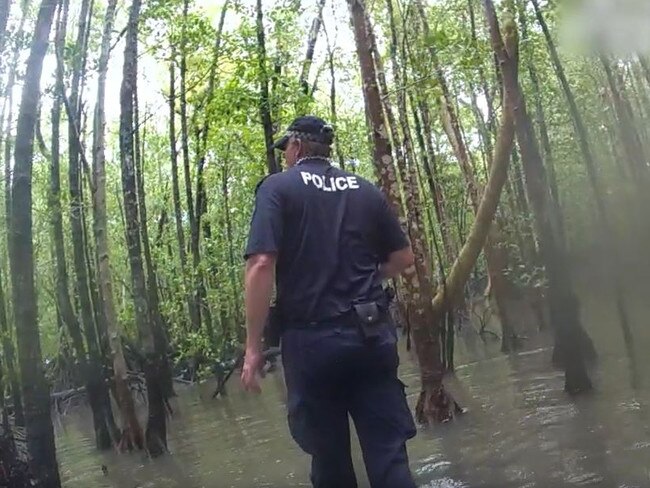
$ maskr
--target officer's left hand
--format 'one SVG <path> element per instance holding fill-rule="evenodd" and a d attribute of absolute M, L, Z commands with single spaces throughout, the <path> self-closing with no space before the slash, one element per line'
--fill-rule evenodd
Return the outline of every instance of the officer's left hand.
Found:
<path fill-rule="evenodd" d="M 263 364 L 263 357 L 260 350 L 252 349 L 247 349 L 245 355 L 244 364 L 242 369 L 241 380 L 243 386 L 246 391 L 257 393 L 261 393 L 260 380 L 260 371 Z"/>

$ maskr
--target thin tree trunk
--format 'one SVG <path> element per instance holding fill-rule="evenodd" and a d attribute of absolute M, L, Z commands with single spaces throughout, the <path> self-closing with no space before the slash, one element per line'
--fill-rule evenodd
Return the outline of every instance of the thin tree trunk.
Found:
<path fill-rule="evenodd" d="M 235 308 L 235 312 L 234 317 L 239 320 L 241 309 L 241 304 L 239 288 L 239 281 L 236 275 L 236 268 L 237 264 L 235 258 L 232 220 L 230 202 L 230 195 L 228 187 L 228 158 L 223 161 L 222 180 L 223 210 L 225 217 L 226 239 L 228 250 L 228 258 L 229 272 Z"/>
<path fill-rule="evenodd" d="M 11 0 L 0 0 L 0 55 L 4 56 L 4 49 L 6 42 L 6 30 L 10 11 L 11 5 Z"/>
<path fill-rule="evenodd" d="M 144 446 L 144 437 L 136 414 L 134 401 L 128 385 L 128 374 L 126 361 L 124 355 L 114 298 L 110 262 L 110 256 L 107 231 L 105 136 L 105 93 L 112 32 L 117 4 L 117 0 L 109 0 L 105 15 L 98 72 L 98 84 L 93 127 L 93 162 L 95 191 L 93 195 L 95 204 L 94 227 L 99 280 L 102 302 L 102 307 L 108 329 L 114 376 L 116 399 L 122 418 L 122 434 L 119 444 L 120 449 L 136 447 L 141 450 Z"/>
<path fill-rule="evenodd" d="M 434 207 L 440 227 L 443 244 L 451 264 L 457 255 L 457 244 L 451 232 L 451 226 L 445 198 L 444 191 L 440 182 L 440 177 L 436 153 L 431 138 L 433 133 L 431 123 L 431 118 L 428 107 L 421 100 L 418 105 L 422 120 L 423 128 L 425 136 L 424 140 L 429 164 L 424 166 L 427 174 L 427 179 L 433 199 Z"/>
<path fill-rule="evenodd" d="M 273 146 L 273 135 L 274 133 L 271 115 L 271 105 L 269 97 L 266 52 L 264 25 L 263 19 L 262 0 L 256 0 L 256 25 L 258 48 L 258 62 L 259 74 L 260 96 L 260 103 L 259 107 L 261 120 L 264 132 L 267 168 L 269 174 L 275 173 L 281 170 L 279 163 L 276 159 Z"/>
<path fill-rule="evenodd" d="M 650 64 L 645 56 L 639 53 L 637 56 L 643 74 L 645 78 L 648 85 L 648 88 L 650 88 Z"/>
<path fill-rule="evenodd" d="M 143 152 L 140 148 L 140 127 L 137 88 L 137 74 L 134 86 L 134 131 L 135 165 L 139 214 L 139 219 L 141 230 L 142 247 L 146 266 L 148 299 L 151 322 L 154 328 L 154 332 L 156 351 L 161 359 L 161 369 L 158 373 L 167 397 L 176 396 L 173 387 L 172 372 L 167 355 L 169 348 L 165 321 L 160 309 L 160 294 L 158 285 L 156 268 L 151 255 L 151 245 L 149 237 L 143 164 L 142 156 Z"/>
<path fill-rule="evenodd" d="M 488 113 L 487 128 L 490 134 L 494 134 L 496 130 L 496 118 L 493 97 L 489 89 L 486 75 L 482 63 L 479 63 L 477 67 L 481 88 L 487 105 Z M 472 46 L 476 49 L 478 49 L 478 40 L 476 22 L 476 18 L 474 8 L 474 2 L 477 0 L 468 0 L 468 9 L 470 17 L 470 21 L 472 40 Z M 489 143 L 487 149 L 491 150 L 493 144 Z"/>
<path fill-rule="evenodd" d="M 225 2 L 222 8 L 213 51 L 213 57 L 210 71 L 207 91 L 203 103 L 205 113 L 201 130 L 197 130 L 197 135 L 196 139 L 198 144 L 197 157 L 196 192 L 195 219 L 192 231 L 191 249 L 193 257 L 193 265 L 196 284 L 196 294 L 197 306 L 201 309 L 201 314 L 204 318 L 204 323 L 210 343 L 214 346 L 215 340 L 213 317 L 207 297 L 206 278 L 203 269 L 200 265 L 201 257 L 200 248 L 201 228 L 204 228 L 204 238 L 209 241 L 211 237 L 211 230 L 209 222 L 202 223 L 202 217 L 207 212 L 208 204 L 208 196 L 205 186 L 204 175 L 206 164 L 206 158 L 208 150 L 208 139 L 211 127 L 208 112 L 213 99 L 217 78 L 217 67 L 221 52 L 222 33 L 229 4 Z M 209 253 L 206 252 L 206 258 L 210 258 Z"/>
<path fill-rule="evenodd" d="M 313 62 L 315 47 L 322 24 L 322 11 L 326 0 L 319 0 L 317 13 L 312 22 L 308 36 L 306 53 L 299 78 L 299 84 L 304 94 L 305 95 L 309 95 L 309 83 L 308 81 L 310 69 Z"/>
<path fill-rule="evenodd" d="M 130 10 L 125 43 L 123 76 L 120 94 L 120 128 L 119 132 L 123 198 L 126 217 L 126 231 L 129 260 L 131 270 L 132 292 L 135 308 L 135 319 L 141 342 L 144 349 L 144 370 L 149 412 L 146 433 L 146 447 L 151 456 L 158 456 L 166 452 L 166 419 L 164 391 L 158 376 L 162 359 L 156 351 L 154 326 L 151 322 L 150 318 L 141 250 L 136 178 L 134 156 L 133 127 L 133 108 L 136 68 L 138 26 L 140 11 L 140 0 L 133 0 Z"/>
<path fill-rule="evenodd" d="M 7 268 L 6 258 L 11 256 L 11 234 L 10 230 L 12 226 L 11 219 L 11 176 L 12 172 L 11 163 L 12 156 L 11 131 L 13 119 L 13 91 L 20 52 L 20 43 L 16 43 L 8 73 L 7 82 L 5 86 L 3 107 L 0 116 L 0 131 L 3 131 L 4 141 L 4 201 L 7 254 L 2 257 L 2 266 L 3 273 Z M 6 306 L 7 321 L 1 325 L 5 326 L 0 331 L 2 335 L 2 346 L 4 357 L 14 409 L 14 420 L 16 425 L 25 426 L 22 397 L 16 364 L 14 345 L 12 338 L 11 328 L 8 324 L 11 317 L 11 302 L 9 301 Z M 25 9 L 22 13 L 17 35 L 24 34 L 24 26 L 28 13 Z M 7 289 L 10 285 L 9 273 L 7 273 Z M 9 4 L 7 4 L 7 15 L 9 12 Z M 7 119 L 4 118 L 8 107 Z"/>
<path fill-rule="evenodd" d="M 8 231 L 11 227 L 11 203 L 12 169 L 11 165 L 12 153 L 12 140 L 11 136 L 12 130 L 14 104 L 13 99 L 14 86 L 16 81 L 17 71 L 20 55 L 23 47 L 20 42 L 16 42 L 14 48 L 7 78 L 7 82 L 4 88 L 2 111 L 0 115 L 0 125 L 4 123 L 4 174 L 5 192 L 4 196 L 5 210 L 5 227 Z M 29 8 L 30 4 L 29 0 L 24 0 L 21 5 L 21 15 L 16 37 L 19 38 L 25 34 L 24 28 L 29 12 Z M 6 235 L 8 256 L 12 255 L 10 234 L 7 230 Z M 11 300 L 8 304 L 8 315 L 11 316 Z M 3 268 L 7 262 L 3 260 Z M 19 407 L 20 403 L 15 405 Z M 21 395 L 17 393 L 13 395 Z M 5 120 L 5 113 L 7 116 Z"/>
<path fill-rule="evenodd" d="M 627 155 L 631 171 L 635 178 L 638 184 L 648 181 L 648 171 L 645 157 L 638 133 L 635 126 L 629 103 L 625 98 L 617 76 L 609 61 L 605 57 L 601 55 L 601 62 L 605 71 L 618 121 L 620 138 L 623 148 Z M 645 197 L 646 187 L 639 184 L 639 189 Z"/>
<path fill-rule="evenodd" d="M 46 488 L 57 488 L 61 486 L 56 459 L 55 442 L 50 410 L 50 395 L 44 373 L 39 333 L 37 304 L 34 277 L 34 255 L 32 213 L 32 170 L 35 126 L 40 96 L 40 83 L 44 58 L 47 51 L 49 35 L 57 4 L 56 0 L 43 0 L 39 9 L 25 74 L 17 126 L 11 203 L 12 207 L 12 226 L 10 230 L 12 249 L 10 257 L 15 326 L 17 334 L 18 356 L 21 373 L 21 380 L 30 470 L 34 486 Z"/>
<path fill-rule="evenodd" d="M 337 94 L 335 74 L 334 55 L 327 32 L 326 30 L 325 32 L 327 44 L 328 63 L 330 78 L 330 90 L 329 94 L 330 108 L 330 121 L 336 133 L 338 126 L 337 101 Z M 335 151 L 339 164 L 340 168 L 345 170 L 345 163 L 341 145 L 337 138 L 334 142 Z"/>
<path fill-rule="evenodd" d="M 77 360 L 81 369 L 82 376 L 87 374 L 87 364 L 86 351 L 80 326 L 70 300 L 68 285 L 68 276 L 65 252 L 63 222 L 61 203 L 60 164 L 60 127 L 61 109 L 63 101 L 61 93 L 57 92 L 54 99 L 52 111 L 52 128 L 50 178 L 50 191 L 48 201 L 53 235 L 56 270 L 56 288 L 57 306 L 63 322 L 68 329 Z M 69 2 L 64 1 L 59 13 L 55 44 L 57 50 L 65 41 Z"/>
<path fill-rule="evenodd" d="M 574 293 L 565 249 L 559 239 L 557 226 L 553 214 L 553 205 L 546 181 L 546 175 L 535 137 L 533 126 L 526 109 L 526 105 L 518 80 L 516 65 L 511 61 L 519 56 L 517 51 L 503 48 L 497 17 L 491 0 L 484 0 L 487 20 L 490 30 L 493 48 L 500 62 L 505 90 L 512 92 L 515 99 L 515 125 L 525 173 L 529 196 L 533 206 L 541 256 L 546 268 L 549 283 L 548 294 L 551 319 L 556 331 L 556 339 L 566 375 L 565 389 L 573 394 L 591 389 L 591 383 L 586 368 L 586 357 L 594 353 L 592 344 L 581 325 L 577 298 Z M 506 36 L 517 33 L 514 21 L 509 21 L 505 27 Z"/>
<path fill-rule="evenodd" d="M 186 246 L 182 218 L 182 208 L 179 185 L 178 170 L 178 157 L 175 120 L 176 119 L 175 64 L 175 51 L 172 46 L 172 54 L 170 64 L 169 127 L 170 151 L 172 178 L 172 193 L 176 230 L 176 234 L 180 264 L 181 275 L 185 286 L 186 298 L 192 329 L 198 331 L 201 326 L 201 318 L 198 310 L 198 306 L 191 290 L 192 286 L 188 278 Z"/>
<path fill-rule="evenodd" d="M 416 104 L 411 98 L 411 105 L 415 127 L 416 138 L 422 158 L 422 165 L 424 169 L 426 182 L 429 190 L 432 202 L 440 230 L 444 253 L 444 266 L 451 264 L 455 259 L 455 254 L 454 249 L 447 231 L 442 227 L 448 223 L 444 222 L 438 199 L 437 189 L 431 166 L 436 164 L 435 162 L 436 154 L 428 151 L 428 147 L 424 137 L 422 125 Z M 434 223 L 431 224 L 432 232 L 434 234 Z M 435 159 L 432 164 L 431 158 Z"/>
<path fill-rule="evenodd" d="M 11 336 L 9 323 L 7 315 L 6 304 L 3 291 L 2 310 L 2 314 L 0 317 L 0 332 L 2 335 L 2 347 L 4 355 L 4 362 L 9 378 L 11 393 L 14 409 L 14 417 L 15 425 L 20 426 L 25 426 L 25 421 L 22 397 L 18 375 L 16 368 L 16 361 L 13 341 Z M 4 398 L 4 391 L 0 391 L 0 395 Z M 2 278 L 0 275 L 0 287 L 4 287 L 1 282 Z"/>
<path fill-rule="evenodd" d="M 62 46 L 57 47 L 60 70 L 58 88 L 60 95 L 68 110 L 68 137 L 70 212 L 71 233 L 73 246 L 73 261 L 82 322 L 88 349 L 88 365 L 86 373 L 88 396 L 93 415 L 97 449 L 109 449 L 112 445 L 110 426 L 114 424 L 110 404 L 105 401 L 107 387 L 103 379 L 101 355 L 96 330 L 95 318 L 90 294 L 88 269 L 86 260 L 83 218 L 82 176 L 80 159 L 83 157 L 80 136 L 80 107 L 81 103 L 80 86 L 85 55 L 86 35 L 86 24 L 90 18 L 90 0 L 83 0 L 81 8 L 76 48 L 76 54 L 73 59 L 73 67 L 70 99 L 66 102 L 62 74 Z"/>
<path fill-rule="evenodd" d="M 183 18 L 180 54 L 180 107 L 181 129 L 181 138 L 183 162 L 186 199 L 187 208 L 190 232 L 190 243 L 194 240 L 193 234 L 195 227 L 195 212 L 192 189 L 190 165 L 189 142 L 187 105 L 187 86 L 186 82 L 187 64 L 187 29 L 189 0 L 183 0 Z"/>

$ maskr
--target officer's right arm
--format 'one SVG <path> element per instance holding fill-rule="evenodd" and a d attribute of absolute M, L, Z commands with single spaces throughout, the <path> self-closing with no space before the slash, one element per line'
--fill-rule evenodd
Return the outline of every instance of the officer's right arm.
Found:
<path fill-rule="evenodd" d="M 387 201 L 382 195 L 379 207 L 377 223 L 378 225 L 379 253 L 381 261 L 379 267 L 381 275 L 383 279 L 391 279 L 396 277 L 414 264 L 414 256 L 409 242 L 401 226 L 397 217 Z"/>
<path fill-rule="evenodd" d="M 269 180 L 257 187 L 256 199 L 245 256 L 246 260 L 245 283 L 245 304 L 246 326 L 247 331 L 245 360 L 242 372 L 242 381 L 246 389 L 254 391 L 259 391 L 257 376 L 262 360 L 261 350 L 264 325 L 268 315 L 273 286 L 277 255 L 280 250 L 282 238 L 282 218 L 281 199 L 277 190 Z"/>

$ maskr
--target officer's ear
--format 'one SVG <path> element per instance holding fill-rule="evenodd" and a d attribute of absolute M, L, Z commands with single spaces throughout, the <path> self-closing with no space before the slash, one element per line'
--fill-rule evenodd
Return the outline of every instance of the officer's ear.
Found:
<path fill-rule="evenodd" d="M 302 139 L 298 138 L 294 138 L 294 142 L 296 145 L 296 154 L 298 158 L 299 158 L 304 156 L 303 152 L 304 146 Z"/>

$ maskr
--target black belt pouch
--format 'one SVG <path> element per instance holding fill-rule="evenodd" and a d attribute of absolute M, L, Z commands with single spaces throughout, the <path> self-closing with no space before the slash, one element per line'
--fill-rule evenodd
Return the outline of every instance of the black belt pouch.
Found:
<path fill-rule="evenodd" d="M 353 304 L 353 308 L 357 317 L 360 329 L 364 338 L 368 340 L 373 340 L 381 336 L 381 331 L 379 327 L 381 323 L 382 314 L 377 302 L 368 302 L 366 303 L 361 303 Z"/>

